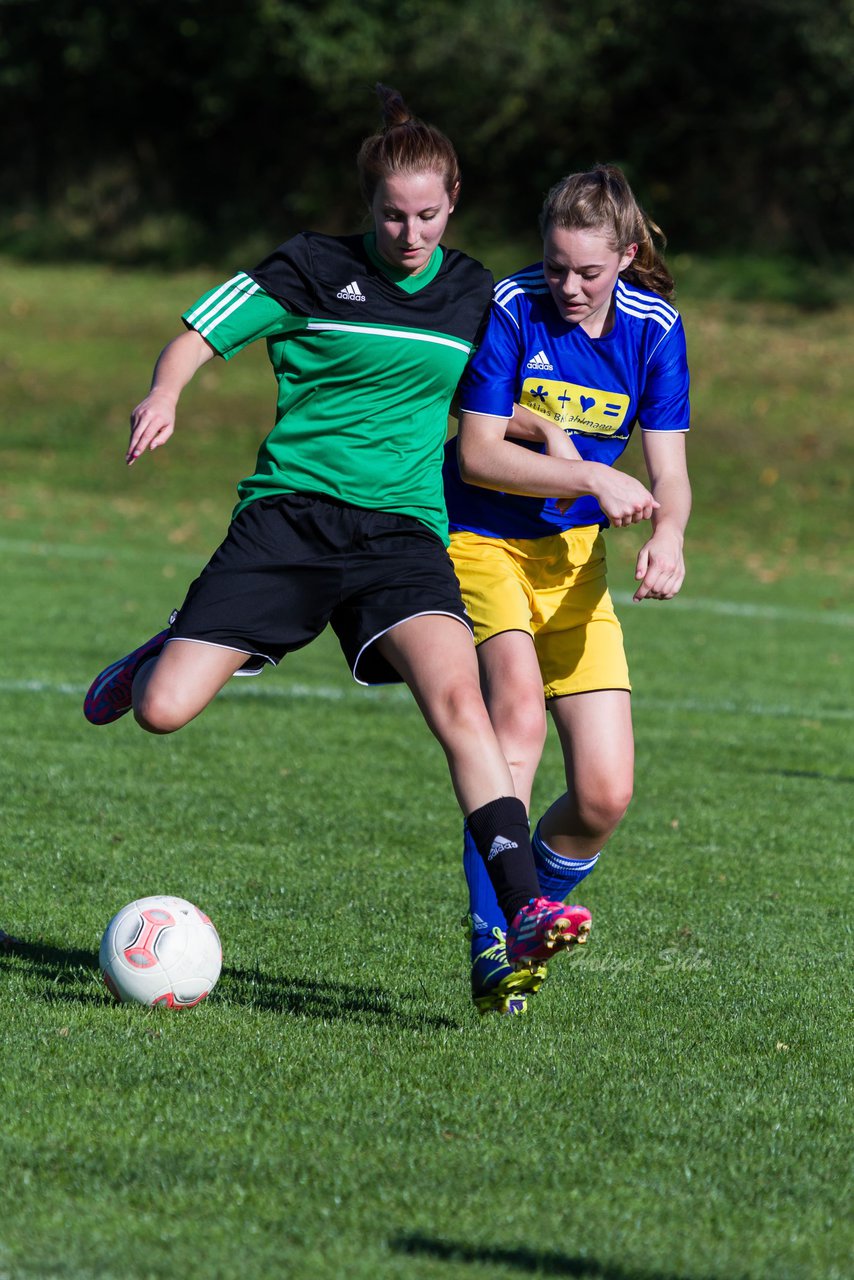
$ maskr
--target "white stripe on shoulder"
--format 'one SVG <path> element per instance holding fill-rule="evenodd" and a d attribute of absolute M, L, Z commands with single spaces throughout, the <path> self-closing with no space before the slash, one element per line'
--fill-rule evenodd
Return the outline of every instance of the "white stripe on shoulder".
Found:
<path fill-rule="evenodd" d="M 548 294 L 548 287 L 545 282 L 541 267 L 537 267 L 519 273 L 515 276 L 501 281 L 496 287 L 493 297 L 494 304 L 501 307 L 519 329 L 519 321 L 509 306 L 513 299 L 521 295 L 528 296 L 540 296 Z"/>
<path fill-rule="evenodd" d="M 632 289 L 625 284 L 622 280 L 618 280 L 617 285 L 618 300 L 625 302 L 626 309 L 635 308 L 634 314 L 641 312 L 649 313 L 667 323 L 668 327 L 674 323 L 678 317 L 678 313 L 674 307 L 657 295 Z"/>
<path fill-rule="evenodd" d="M 260 286 L 253 281 L 251 287 L 247 288 L 240 287 L 231 291 L 213 311 L 206 314 L 196 326 L 201 336 L 206 338 L 223 321 L 232 313 L 247 302 L 251 296 L 260 290 Z M 219 315 L 215 314 L 219 310 Z"/>
<path fill-rule="evenodd" d="M 646 308 L 626 301 L 617 294 L 616 303 L 617 308 L 626 314 L 645 320 L 652 320 L 659 324 L 667 332 L 671 329 L 677 317 L 668 317 L 661 314 L 653 308 Z"/>
<path fill-rule="evenodd" d="M 679 313 L 667 302 L 656 295 L 631 289 L 622 280 L 618 280 L 615 293 L 616 306 L 621 312 L 639 319 L 653 321 L 661 327 L 663 331 L 658 340 L 649 350 L 645 364 L 649 364 L 661 344 L 671 331 L 679 318 Z"/>
<path fill-rule="evenodd" d="M 676 310 L 661 294 L 649 289 L 645 289 L 640 286 L 631 286 L 624 278 L 619 277 L 617 283 L 619 289 L 623 292 L 634 296 L 639 299 L 657 302 L 675 312 Z"/>
<path fill-rule="evenodd" d="M 202 301 L 187 317 L 188 322 L 193 324 L 197 321 L 204 322 L 202 318 L 210 308 L 215 308 L 215 304 L 222 304 L 223 295 L 243 283 L 253 283 L 248 275 L 244 272 L 239 272 Z"/>
<path fill-rule="evenodd" d="M 518 273 L 514 276 L 503 279 L 495 287 L 493 296 L 496 303 L 503 305 L 506 300 L 506 295 L 510 292 L 512 297 L 521 292 L 543 292 L 547 289 L 541 265 Z"/>

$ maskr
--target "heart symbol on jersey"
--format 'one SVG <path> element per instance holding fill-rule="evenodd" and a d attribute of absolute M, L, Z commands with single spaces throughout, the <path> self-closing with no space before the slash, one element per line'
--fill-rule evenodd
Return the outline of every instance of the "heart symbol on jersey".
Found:
<path fill-rule="evenodd" d="M 580 400 L 582 411 L 585 412 L 595 404 L 595 398 L 582 396 L 581 395 Z"/>

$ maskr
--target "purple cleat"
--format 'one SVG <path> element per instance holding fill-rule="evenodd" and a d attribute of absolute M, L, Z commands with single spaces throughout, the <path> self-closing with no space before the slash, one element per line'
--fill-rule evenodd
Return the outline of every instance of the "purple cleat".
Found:
<path fill-rule="evenodd" d="M 91 685 L 84 701 L 84 715 L 91 724 L 100 725 L 111 723 L 130 711 L 132 706 L 132 688 L 135 675 L 141 664 L 160 653 L 169 634 L 168 627 L 127 655 L 114 662 L 100 673 Z"/>

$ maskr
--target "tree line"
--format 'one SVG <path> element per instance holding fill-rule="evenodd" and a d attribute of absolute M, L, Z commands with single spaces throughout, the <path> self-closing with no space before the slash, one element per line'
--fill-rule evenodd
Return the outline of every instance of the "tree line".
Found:
<path fill-rule="evenodd" d="M 360 139 L 379 122 L 372 86 L 377 79 L 397 86 L 415 112 L 446 130 L 458 146 L 464 173 L 464 216 L 485 233 L 511 236 L 532 226 L 544 192 L 560 175 L 602 160 L 623 165 L 647 209 L 679 249 L 704 252 L 771 249 L 826 263 L 854 244 L 854 117 L 850 80 L 854 61 L 854 0 L 609 0 L 243 0 L 0 0 L 0 247 L 14 251 L 82 251 L 127 258 L 150 256 L 189 261 L 254 236 L 264 245 L 306 226 L 342 231 L 361 216 L 353 162 Z"/>

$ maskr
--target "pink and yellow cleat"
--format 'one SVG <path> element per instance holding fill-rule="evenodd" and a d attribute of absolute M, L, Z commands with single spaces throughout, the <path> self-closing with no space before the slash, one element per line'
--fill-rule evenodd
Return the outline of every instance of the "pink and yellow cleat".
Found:
<path fill-rule="evenodd" d="M 587 943 L 591 929 L 591 914 L 584 906 L 566 904 L 542 897 L 532 900 L 520 909 L 509 926 L 506 935 L 506 950 L 509 963 L 516 967 L 530 968 L 550 959 L 562 950 Z"/>

